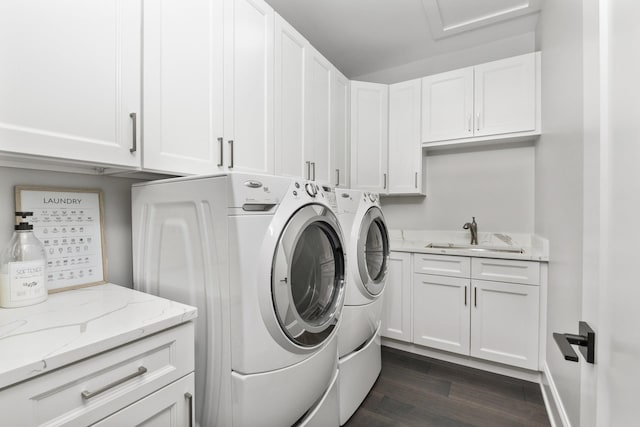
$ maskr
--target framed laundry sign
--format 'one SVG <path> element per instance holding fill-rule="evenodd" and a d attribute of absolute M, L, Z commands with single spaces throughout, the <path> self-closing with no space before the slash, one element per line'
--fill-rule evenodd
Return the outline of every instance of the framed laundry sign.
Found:
<path fill-rule="evenodd" d="M 55 187 L 15 186 L 16 211 L 24 211 L 33 212 L 32 222 L 34 235 L 44 244 L 47 260 L 47 285 L 49 293 L 106 283 L 107 278 L 105 256 L 103 197 L 102 190 L 61 188 Z"/>

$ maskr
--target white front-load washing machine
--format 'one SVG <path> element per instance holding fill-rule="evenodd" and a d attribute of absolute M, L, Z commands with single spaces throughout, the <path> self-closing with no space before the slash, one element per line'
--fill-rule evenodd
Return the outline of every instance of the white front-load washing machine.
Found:
<path fill-rule="evenodd" d="M 346 296 L 342 319 L 338 334 L 339 374 L 338 381 L 340 416 L 340 425 L 344 424 L 353 414 L 371 389 L 381 370 L 380 326 L 382 313 L 383 293 L 386 284 L 389 252 L 389 240 L 387 228 L 379 203 L 378 194 L 353 190 L 345 190 L 339 189 L 337 195 L 338 217 L 345 234 L 347 249 L 347 262 Z"/>
<path fill-rule="evenodd" d="M 135 288 L 199 307 L 196 325 L 196 418 L 201 426 L 244 426 L 337 425 L 337 329 L 345 297 L 345 262 L 342 231 L 331 205 L 335 205 L 335 195 L 310 182 L 281 177 L 231 173 L 219 175 L 181 178 L 137 184 L 132 189 L 133 213 L 134 280 Z"/>

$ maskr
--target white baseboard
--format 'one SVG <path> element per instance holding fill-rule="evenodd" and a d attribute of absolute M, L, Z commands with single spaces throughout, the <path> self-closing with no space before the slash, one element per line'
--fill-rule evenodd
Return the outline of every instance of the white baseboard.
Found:
<path fill-rule="evenodd" d="M 382 345 L 408 352 L 421 355 L 448 362 L 499 374 L 532 382 L 540 383 L 541 379 L 541 373 L 539 372 L 501 364 L 452 353 L 429 348 L 409 343 L 399 341 L 383 337 L 382 340 Z"/>
<path fill-rule="evenodd" d="M 543 371 L 540 385 L 545 405 L 549 418 L 552 427 L 571 427 L 571 424 L 552 376 L 546 361 L 543 363 Z"/>

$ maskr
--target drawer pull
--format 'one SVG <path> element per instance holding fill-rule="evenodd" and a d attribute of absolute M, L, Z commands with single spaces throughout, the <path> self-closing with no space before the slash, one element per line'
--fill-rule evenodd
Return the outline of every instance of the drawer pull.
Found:
<path fill-rule="evenodd" d="M 92 398 L 108 390 L 126 382 L 147 372 L 147 368 L 141 365 L 136 372 L 113 382 L 95 391 L 91 392 L 86 390 L 81 393 L 83 399 L 87 400 Z"/>
<path fill-rule="evenodd" d="M 193 395 L 188 392 L 184 394 L 185 397 L 188 401 L 189 408 L 188 412 L 189 420 L 189 427 L 193 427 Z"/>

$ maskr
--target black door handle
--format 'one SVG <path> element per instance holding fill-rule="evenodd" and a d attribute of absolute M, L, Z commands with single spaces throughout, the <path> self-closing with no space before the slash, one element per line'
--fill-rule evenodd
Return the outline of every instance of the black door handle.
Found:
<path fill-rule="evenodd" d="M 565 359 L 574 362 L 578 362 L 578 357 L 571 345 L 578 345 L 581 353 L 588 363 L 595 363 L 595 332 L 586 322 L 580 321 L 579 324 L 579 334 L 553 333 L 553 337 L 557 344 Z"/>

